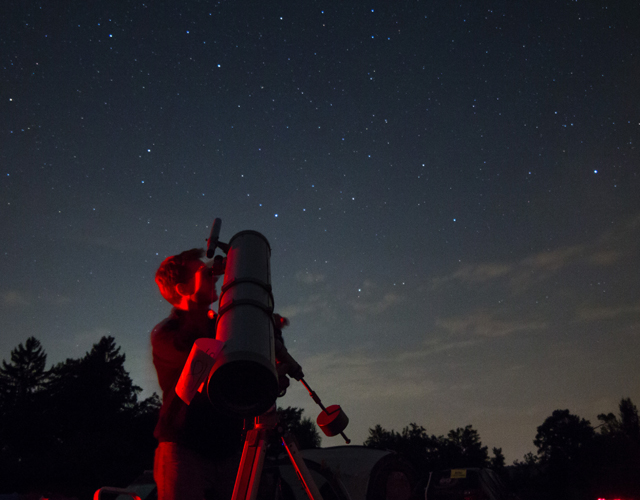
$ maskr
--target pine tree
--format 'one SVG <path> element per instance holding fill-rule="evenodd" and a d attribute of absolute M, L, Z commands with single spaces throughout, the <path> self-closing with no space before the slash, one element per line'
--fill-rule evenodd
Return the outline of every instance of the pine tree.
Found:
<path fill-rule="evenodd" d="M 4 412 L 19 406 L 32 402 L 36 394 L 43 389 L 47 381 L 48 373 L 45 369 L 47 357 L 39 341 L 34 337 L 29 337 L 24 345 L 20 343 L 11 353 L 11 362 L 2 361 L 2 366 L 0 370 L 0 403 Z"/>
<path fill-rule="evenodd" d="M 39 341 L 33 337 L 29 337 L 24 345 L 20 343 L 11 353 L 9 363 L 3 359 L 0 374 L 0 483 L 7 487 L 20 484 L 24 477 L 24 472 L 37 466 L 40 459 L 39 451 L 46 442 L 43 406 L 45 388 L 48 382 L 49 373 L 45 368 L 47 357 Z"/>
<path fill-rule="evenodd" d="M 87 496 L 98 487 L 107 484 L 125 484 L 153 464 L 153 454 L 156 444 L 153 433 L 160 405 L 159 398 L 155 394 L 139 403 L 138 396 L 141 389 L 134 384 L 124 366 L 125 356 L 116 345 L 113 337 L 103 337 L 82 359 L 69 359 L 45 371 L 46 356 L 39 342 L 32 337 L 11 352 L 11 362 L 4 361 L 0 370 L 0 396 L 2 400 L 0 419 L 0 484 L 4 489 L 23 492 L 29 489 L 49 490 L 74 496 Z"/>

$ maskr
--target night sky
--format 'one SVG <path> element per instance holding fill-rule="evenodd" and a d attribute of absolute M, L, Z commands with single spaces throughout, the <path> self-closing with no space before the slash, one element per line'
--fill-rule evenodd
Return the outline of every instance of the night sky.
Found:
<path fill-rule="evenodd" d="M 536 429 L 554 410 L 566 408 L 596 425 L 598 413 L 616 412 L 621 397 L 640 405 L 640 152 L 640 8 L 636 2 L 534 1 L 527 2 L 343 1 L 146 1 L 91 2 L 3 0 L 0 18 L 0 251 L 0 358 L 8 360 L 11 350 L 32 335 L 41 340 L 50 364 L 83 356 L 102 336 L 112 335 L 127 357 L 126 366 L 144 398 L 159 390 L 151 361 L 149 331 L 171 311 L 154 284 L 154 272 L 165 257 L 204 244 L 214 217 L 222 218 L 222 242 L 245 228 L 260 231 L 270 242 L 275 309 L 292 320 L 284 339 L 325 404 L 341 404 L 351 421 L 345 433 L 358 445 L 376 424 L 399 431 L 413 421 L 437 436 L 472 423 L 486 446 L 502 448 L 509 463 L 532 450 Z M 302 407 L 313 420 L 320 410 L 297 382 L 278 404 Z M 338 437 L 323 439 L 323 446 L 343 444 Z"/>

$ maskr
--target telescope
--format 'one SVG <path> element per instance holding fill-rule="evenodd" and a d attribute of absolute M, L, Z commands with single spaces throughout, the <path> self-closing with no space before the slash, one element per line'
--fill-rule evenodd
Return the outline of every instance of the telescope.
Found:
<path fill-rule="evenodd" d="M 210 402 L 227 414 L 245 419 L 258 417 L 274 406 L 276 399 L 280 395 L 276 360 L 290 367 L 288 375 L 302 382 L 312 398 L 323 409 L 316 422 L 327 436 L 342 435 L 346 442 L 350 442 L 343 432 L 348 423 L 348 418 L 339 405 L 324 407 L 320 399 L 304 380 L 300 366 L 289 354 L 280 335 L 281 317 L 273 314 L 274 300 L 272 291 L 270 262 L 271 248 L 267 239 L 257 231 L 247 230 L 237 233 L 226 243 L 219 241 L 221 219 L 215 218 L 208 240 L 206 256 L 211 259 L 219 247 L 226 255 L 226 265 L 222 256 L 216 256 L 213 263 L 214 273 L 224 273 L 224 279 L 219 299 L 219 307 L 216 319 L 216 340 L 203 338 L 195 342 L 176 388 L 177 393 L 188 405 L 196 390 L 205 390 Z"/>
<path fill-rule="evenodd" d="M 278 425 L 275 404 L 276 398 L 281 395 L 276 362 L 288 370 L 286 374 L 300 381 L 322 410 L 317 419 L 318 426 L 328 436 L 340 435 L 350 444 L 344 432 L 349 420 L 339 405 L 324 406 L 318 396 L 304 380 L 301 367 L 288 353 L 281 335 L 281 328 L 288 323 L 286 319 L 274 314 L 274 302 L 271 284 L 270 258 L 271 249 L 267 239 L 259 232 L 248 230 L 237 233 L 227 243 L 219 242 L 221 220 L 215 218 L 208 241 L 206 257 L 213 258 L 218 247 L 226 254 L 226 260 L 220 256 L 214 257 L 213 274 L 224 273 L 215 328 L 215 339 L 201 338 L 195 341 L 176 388 L 176 393 L 188 405 L 197 391 L 204 391 L 212 404 L 228 414 L 246 419 L 254 418 L 254 427 L 247 431 L 233 493 L 232 500 L 256 500 L 268 441 L 267 435 L 277 429 L 282 443 L 302 485 L 310 500 L 324 500 L 309 471 L 292 436 Z"/>
<path fill-rule="evenodd" d="M 221 290 L 216 325 L 216 340 L 224 343 L 209 374 L 207 385 L 207 394 L 212 403 L 219 406 L 228 413 L 244 417 L 254 417 L 265 412 L 274 404 L 279 392 L 274 339 L 275 326 L 273 322 L 274 301 L 271 286 L 270 259 L 271 249 L 266 238 L 256 231 L 242 231 L 233 236 L 228 244 L 220 244 L 217 234 L 220 228 L 220 219 L 216 219 L 212 228 L 212 234 L 208 241 L 207 256 L 212 256 L 216 245 L 226 252 L 226 262 L 224 280 Z"/>

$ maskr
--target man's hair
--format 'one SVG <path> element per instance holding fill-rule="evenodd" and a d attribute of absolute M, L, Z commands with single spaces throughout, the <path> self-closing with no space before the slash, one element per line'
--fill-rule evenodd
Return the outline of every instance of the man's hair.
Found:
<path fill-rule="evenodd" d="M 181 283 L 186 284 L 194 276 L 188 265 L 192 262 L 199 261 L 204 255 L 204 249 L 199 248 L 195 248 L 183 252 L 177 255 L 168 257 L 162 262 L 157 271 L 155 276 L 155 280 L 163 297 L 172 304 L 175 305 L 181 301 L 181 297 L 176 291 L 176 285 Z"/>

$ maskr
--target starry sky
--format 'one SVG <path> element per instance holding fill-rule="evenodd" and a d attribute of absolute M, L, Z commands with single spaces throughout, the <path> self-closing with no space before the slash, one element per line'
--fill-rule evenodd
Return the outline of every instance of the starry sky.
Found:
<path fill-rule="evenodd" d="M 509 463 L 532 450 L 536 429 L 554 410 L 566 408 L 597 425 L 596 414 L 614 412 L 623 396 L 640 405 L 640 267 L 638 262 L 640 234 L 640 40 L 637 29 L 640 7 L 633 2 L 581 1 L 340 1 L 183 1 L 57 2 L 4 0 L 0 20 L 0 315 L 0 357 L 8 361 L 11 350 L 32 335 L 41 340 L 50 364 L 83 356 L 103 335 L 112 335 L 127 357 L 126 366 L 145 398 L 158 389 L 150 354 L 149 331 L 171 310 L 154 285 L 154 272 L 165 257 L 204 244 L 214 217 L 222 218 L 221 241 L 249 228 L 269 239 L 276 310 L 291 319 L 284 339 L 325 404 L 341 404 L 351 422 L 345 433 L 358 445 L 376 424 L 399 431 L 413 421 L 437 436 L 472 423 L 486 446 L 502 448 Z M 305 408 L 305 415 L 315 419 L 319 410 L 299 383 L 278 403 Z M 341 445 L 341 438 L 323 438 L 324 446 Z"/>

